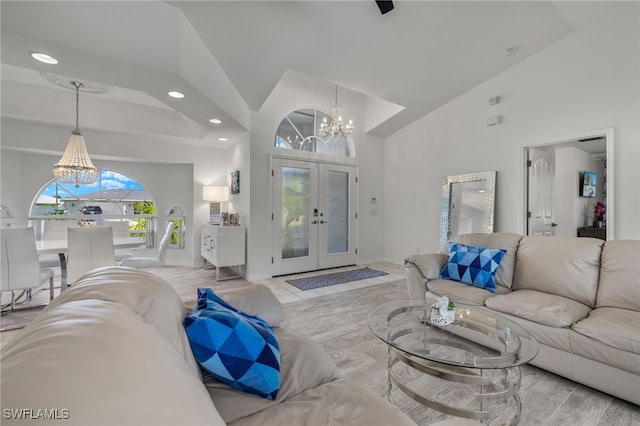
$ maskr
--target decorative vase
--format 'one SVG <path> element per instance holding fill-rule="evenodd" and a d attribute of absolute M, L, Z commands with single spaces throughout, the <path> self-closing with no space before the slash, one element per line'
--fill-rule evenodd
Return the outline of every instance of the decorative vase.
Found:
<path fill-rule="evenodd" d="M 602 228 L 606 225 L 604 225 L 604 221 L 594 221 L 593 224 L 594 227 L 598 228 Z"/>

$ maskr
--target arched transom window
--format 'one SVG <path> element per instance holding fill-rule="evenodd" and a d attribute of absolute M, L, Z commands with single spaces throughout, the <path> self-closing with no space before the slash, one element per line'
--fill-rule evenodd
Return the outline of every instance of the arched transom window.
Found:
<path fill-rule="evenodd" d="M 343 157 L 347 157 L 352 156 L 351 139 L 343 136 L 321 136 L 319 129 L 324 119 L 331 121 L 331 116 L 317 109 L 308 108 L 306 109 L 300 109 L 290 113 L 280 122 L 275 137 L 275 146 L 279 148 L 326 154 Z"/>

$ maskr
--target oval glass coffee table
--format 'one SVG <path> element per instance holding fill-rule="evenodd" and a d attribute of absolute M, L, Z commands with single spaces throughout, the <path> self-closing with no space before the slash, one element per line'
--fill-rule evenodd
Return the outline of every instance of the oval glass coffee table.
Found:
<path fill-rule="evenodd" d="M 538 344 L 528 331 L 512 321 L 481 307 L 456 305 L 454 322 L 448 325 L 436 325 L 431 322 L 431 308 L 422 301 L 398 300 L 384 303 L 373 308 L 368 315 L 368 324 L 371 331 L 387 345 L 388 358 L 387 371 L 389 400 L 394 385 L 409 397 L 426 406 L 449 415 L 500 424 L 516 424 L 521 415 L 521 403 L 518 393 L 521 378 L 518 366 L 533 359 L 538 354 Z"/>

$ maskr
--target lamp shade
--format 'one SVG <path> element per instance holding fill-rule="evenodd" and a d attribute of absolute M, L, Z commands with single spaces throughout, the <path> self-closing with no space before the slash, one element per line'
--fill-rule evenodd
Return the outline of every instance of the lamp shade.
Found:
<path fill-rule="evenodd" d="M 203 186 L 203 201 L 219 202 L 228 201 L 229 199 L 229 190 L 227 186 Z"/>

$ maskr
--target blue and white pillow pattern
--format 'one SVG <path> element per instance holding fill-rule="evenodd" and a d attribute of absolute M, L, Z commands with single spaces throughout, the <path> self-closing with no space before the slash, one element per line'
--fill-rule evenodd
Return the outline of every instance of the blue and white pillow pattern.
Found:
<path fill-rule="evenodd" d="M 199 288 L 197 302 L 192 313 L 185 318 L 184 324 L 193 354 L 202 367 L 214 377 L 236 389 L 272 400 L 276 398 L 280 385 L 280 360 L 279 343 L 271 327 L 262 319 L 244 313 L 236 309 L 217 296 L 211 289 Z"/>
<path fill-rule="evenodd" d="M 449 260 L 440 273 L 440 278 L 452 280 L 477 287 L 496 293 L 495 278 L 495 273 L 506 253 L 505 249 L 492 249 L 465 245 L 458 243 L 449 242 Z"/>

